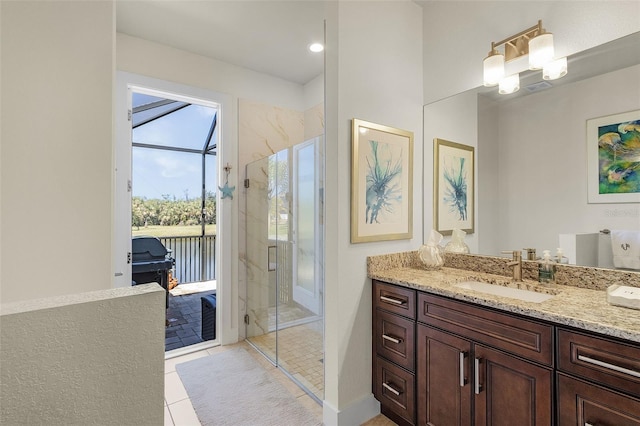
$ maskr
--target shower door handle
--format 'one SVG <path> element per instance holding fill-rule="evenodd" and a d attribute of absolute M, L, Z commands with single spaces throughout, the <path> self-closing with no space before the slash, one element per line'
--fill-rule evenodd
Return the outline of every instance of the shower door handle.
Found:
<path fill-rule="evenodd" d="M 268 245 L 267 256 L 267 261 L 268 271 L 276 271 L 277 264 L 277 260 L 276 258 L 276 262 L 271 262 L 271 257 L 272 259 L 271 253 L 271 249 L 277 249 L 277 246 L 275 245 L 270 245 L 269 247 Z M 273 268 L 271 267 L 272 263 L 275 265 Z"/>

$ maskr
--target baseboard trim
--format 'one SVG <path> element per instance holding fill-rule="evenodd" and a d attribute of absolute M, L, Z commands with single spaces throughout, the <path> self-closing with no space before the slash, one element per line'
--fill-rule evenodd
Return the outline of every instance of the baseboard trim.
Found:
<path fill-rule="evenodd" d="M 372 393 L 363 398 L 350 404 L 350 405 L 341 410 L 338 410 L 326 401 L 323 401 L 323 424 L 326 426 L 348 426 L 359 425 L 376 416 L 380 413 L 380 403 L 374 397 Z"/>

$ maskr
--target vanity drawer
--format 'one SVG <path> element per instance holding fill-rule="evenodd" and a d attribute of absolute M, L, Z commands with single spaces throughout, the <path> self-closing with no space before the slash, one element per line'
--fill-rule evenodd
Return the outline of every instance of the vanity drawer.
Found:
<path fill-rule="evenodd" d="M 620 393 L 616 391 L 559 373 L 557 373 L 558 393 L 557 411 L 558 415 L 558 426 L 592 425 L 605 426 L 640 426 L 640 399 Z"/>
<path fill-rule="evenodd" d="M 375 361 L 376 370 L 374 384 L 375 382 L 374 396 L 381 404 L 383 413 L 388 410 L 406 421 L 411 425 L 415 424 L 415 376 L 412 374 L 378 356 Z"/>
<path fill-rule="evenodd" d="M 376 353 L 406 369 L 415 372 L 415 322 L 406 318 L 380 310 L 377 310 L 374 336 Z"/>
<path fill-rule="evenodd" d="M 558 332 L 558 370 L 573 374 L 640 397 L 640 345 L 622 342 L 559 328 Z"/>
<path fill-rule="evenodd" d="M 413 319 L 416 319 L 416 294 L 415 290 L 388 284 L 373 279 L 373 302 L 374 308 L 382 309 L 391 312 Z"/>
<path fill-rule="evenodd" d="M 528 359 L 549 366 L 553 366 L 553 327 L 549 325 L 461 302 L 446 298 L 423 293 L 419 293 L 418 297 L 417 320 L 425 323 L 490 346 Z"/>

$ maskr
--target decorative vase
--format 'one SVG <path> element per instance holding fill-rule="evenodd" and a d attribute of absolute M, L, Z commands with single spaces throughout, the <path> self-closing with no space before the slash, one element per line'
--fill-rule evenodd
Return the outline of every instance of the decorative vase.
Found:
<path fill-rule="evenodd" d="M 470 251 L 468 245 L 464 241 L 466 234 L 463 230 L 457 229 L 453 229 L 452 234 L 452 238 L 446 245 L 444 251 L 454 253 L 469 253 Z"/>
<path fill-rule="evenodd" d="M 439 269 L 444 263 L 443 251 L 442 246 L 439 245 L 443 238 L 441 234 L 432 229 L 429 239 L 426 244 L 423 245 L 419 248 L 418 253 L 420 259 L 423 265 L 426 269 Z"/>

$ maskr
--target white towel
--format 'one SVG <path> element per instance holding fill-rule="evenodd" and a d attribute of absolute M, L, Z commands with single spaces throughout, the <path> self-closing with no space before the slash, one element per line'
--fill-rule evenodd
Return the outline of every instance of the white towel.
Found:
<path fill-rule="evenodd" d="M 640 270 L 640 231 L 622 230 L 611 230 L 611 239 L 613 255 L 613 262 L 615 267 L 618 268 L 635 269 Z"/>

